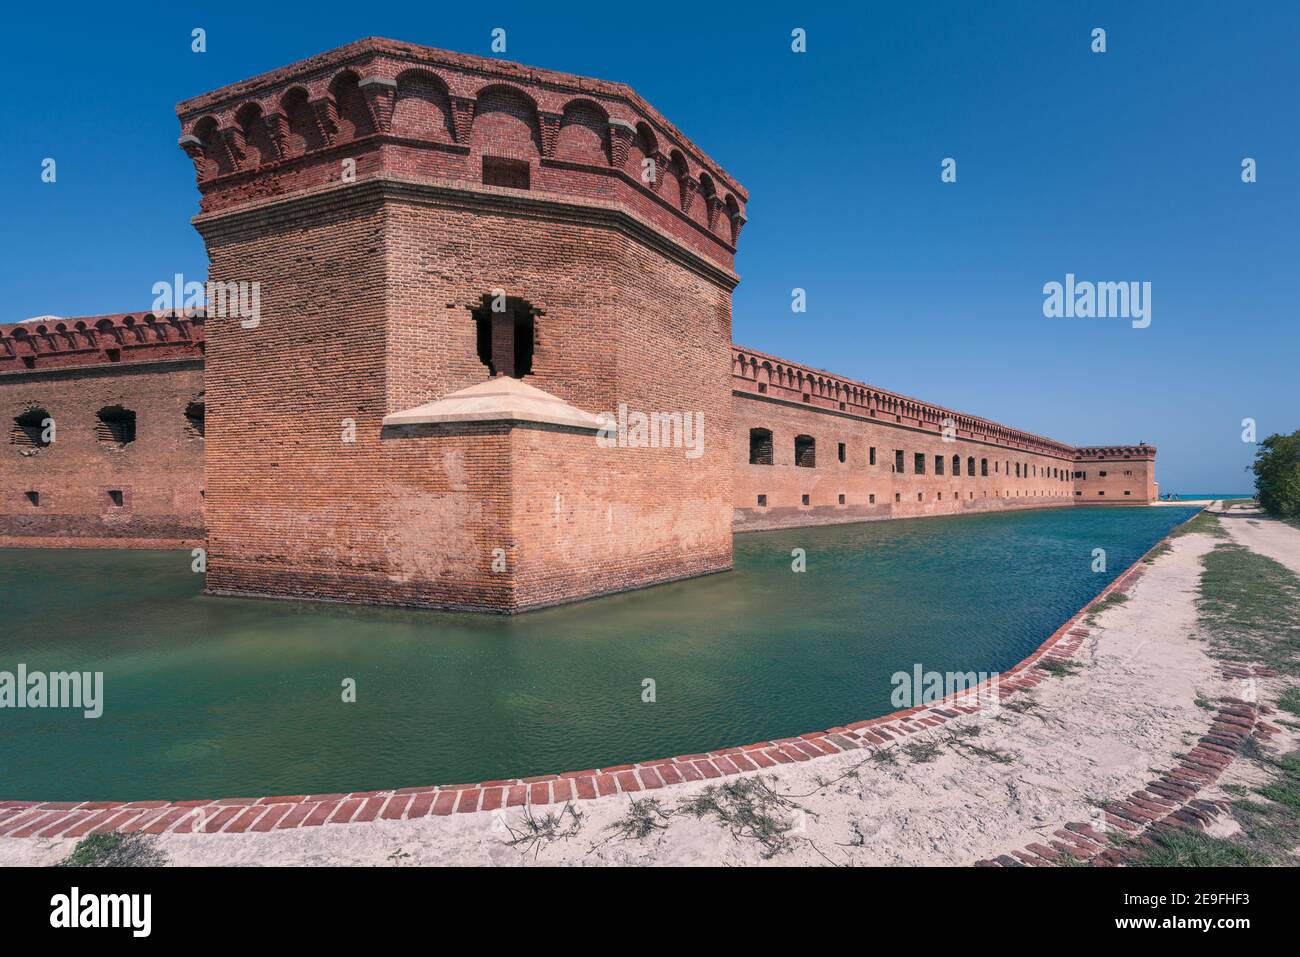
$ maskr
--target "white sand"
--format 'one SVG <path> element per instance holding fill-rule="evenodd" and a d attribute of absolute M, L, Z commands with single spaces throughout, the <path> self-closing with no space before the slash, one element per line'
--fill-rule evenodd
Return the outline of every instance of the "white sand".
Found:
<path fill-rule="evenodd" d="M 1220 523 L 1236 543 L 1282 564 L 1300 576 L 1300 529 L 1278 519 L 1266 516 L 1258 507 L 1237 505 L 1221 513 Z"/>
<path fill-rule="evenodd" d="M 867 752 L 853 752 L 762 772 L 777 792 L 792 796 L 804 810 L 791 849 L 770 864 L 968 864 L 1045 838 L 1067 821 L 1089 821 L 1093 803 L 1124 795 L 1171 766 L 1210 723 L 1211 714 L 1193 701 L 1235 693 L 1195 636 L 1195 601 L 1201 555 L 1215 544 L 1207 535 L 1187 535 L 1174 540 L 1170 551 L 1156 559 L 1125 602 L 1103 611 L 1077 656 L 1079 674 L 1047 680 L 1031 693 L 1038 706 L 1024 715 L 1004 709 L 997 718 L 965 717 L 955 724 L 981 723 L 981 734 L 966 741 L 1013 756 L 1009 765 L 945 744 L 941 756 L 926 764 L 901 755 L 893 767 L 869 760 Z M 482 865 L 569 864 L 689 865 L 762 863 L 761 846 L 750 838 L 737 839 L 717 821 L 673 813 L 665 828 L 641 840 L 613 837 L 606 827 L 628 812 L 627 796 L 574 803 L 584 817 L 577 834 L 534 848 L 536 855 L 508 845 L 502 818 L 492 812 L 396 822 L 332 825 L 260 834 L 162 835 L 157 846 L 176 864 Z M 73 842 L 0 839 L 0 863 L 52 863 L 69 853 Z M 652 792 L 666 811 L 703 790 L 704 784 L 685 784 Z M 503 819 L 521 831 L 522 813 L 516 808 Z M 838 778 L 858 766 L 857 774 L 824 787 L 820 781 Z M 945 727 L 926 734 L 942 743 L 950 732 Z"/>

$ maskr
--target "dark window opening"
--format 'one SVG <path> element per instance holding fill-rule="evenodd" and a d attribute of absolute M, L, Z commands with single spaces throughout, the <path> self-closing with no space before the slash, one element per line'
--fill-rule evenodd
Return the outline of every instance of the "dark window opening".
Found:
<path fill-rule="evenodd" d="M 535 346 L 537 310 L 524 300 L 514 297 L 483 294 L 480 306 L 472 311 L 476 327 L 476 341 L 478 356 L 481 362 L 488 367 L 491 374 L 521 378 L 532 373 Z"/>
<path fill-rule="evenodd" d="M 915 474 L 925 474 L 926 468 L 926 462 L 924 453 L 914 453 L 914 470 Z"/>
<path fill-rule="evenodd" d="M 810 496 L 807 494 L 802 494 L 801 499 L 802 505 L 806 506 L 810 506 Z"/>
<path fill-rule="evenodd" d="M 120 362 L 121 358 L 121 351 L 117 348 L 109 348 L 104 351 L 108 362 L 113 363 Z"/>
<path fill-rule="evenodd" d="M 482 180 L 485 185 L 521 189 L 525 190 L 530 189 L 530 167 L 526 161 L 494 156 L 482 156 Z"/>
<path fill-rule="evenodd" d="M 39 507 L 40 503 L 40 495 L 39 491 L 33 490 L 29 490 L 24 493 L 30 504 L 35 507 Z"/>
<path fill-rule="evenodd" d="M 806 393 L 802 395 L 802 401 L 808 404 L 811 400 L 811 395 Z"/>
<path fill-rule="evenodd" d="M 935 455 L 935 475 L 941 475 L 945 474 L 945 458 L 941 455 Z"/>
<path fill-rule="evenodd" d="M 842 442 L 838 444 L 838 461 L 842 463 L 846 462 L 846 444 Z"/>
<path fill-rule="evenodd" d="M 974 457 L 968 457 L 967 462 L 967 475 L 971 477 L 975 477 L 975 461 Z"/>
<path fill-rule="evenodd" d="M 115 507 L 122 507 L 124 504 L 124 495 L 122 490 L 108 490 L 107 494 L 110 504 Z"/>
<path fill-rule="evenodd" d="M 763 383 L 758 383 L 758 390 L 759 394 L 766 394 L 768 390 L 767 384 Z"/>
<path fill-rule="evenodd" d="M 186 407 L 184 413 L 188 428 L 199 436 L 204 436 L 205 405 L 203 401 L 191 401 Z"/>
<path fill-rule="evenodd" d="M 841 493 L 838 496 L 838 504 L 843 505 L 846 503 L 846 498 L 845 494 Z"/>
<path fill-rule="evenodd" d="M 795 466 L 810 468 L 815 467 L 815 439 L 807 435 L 800 435 L 795 437 Z"/>
<path fill-rule="evenodd" d="M 95 427 L 96 438 L 102 443 L 121 448 L 136 440 L 136 413 L 120 406 L 109 406 L 99 410 Z"/>
<path fill-rule="evenodd" d="M 895 450 L 895 456 L 894 471 L 901 474 L 904 470 L 905 454 L 903 450 Z"/>
<path fill-rule="evenodd" d="M 988 459 L 982 458 L 980 464 L 980 473 L 981 477 L 986 477 L 989 475 L 988 468 Z"/>
<path fill-rule="evenodd" d="M 955 476 L 960 476 L 961 472 L 961 460 L 959 455 L 953 455 L 952 460 L 952 474 Z"/>
<path fill-rule="evenodd" d="M 770 465 L 774 464 L 773 449 L 773 439 L 771 430 L 759 428 L 752 428 L 750 432 L 749 464 Z"/>
<path fill-rule="evenodd" d="M 1098 473 L 1099 477 L 1103 477 L 1103 478 L 1107 476 L 1107 471 L 1099 471 Z"/>
<path fill-rule="evenodd" d="M 766 494 L 759 494 L 757 497 L 757 505 L 760 507 L 765 507 L 767 504 L 767 498 Z"/>
<path fill-rule="evenodd" d="M 50 443 L 45 438 L 45 422 L 49 417 L 48 411 L 40 408 L 33 408 L 15 417 L 9 441 L 25 451 L 29 450 L 33 451 L 48 447 Z"/>
<path fill-rule="evenodd" d="M 36 360 L 34 356 L 23 356 L 22 359 L 24 367 L 28 369 L 34 369 L 36 364 Z"/>
<path fill-rule="evenodd" d="M 869 447 L 869 465 L 874 466 L 876 465 L 876 447 Z"/>
<path fill-rule="evenodd" d="M 895 502 L 897 503 L 901 503 L 901 493 L 896 492 L 895 495 Z"/>
<path fill-rule="evenodd" d="M 875 504 L 876 500 L 876 497 L 874 493 L 869 494 L 869 504 Z"/>

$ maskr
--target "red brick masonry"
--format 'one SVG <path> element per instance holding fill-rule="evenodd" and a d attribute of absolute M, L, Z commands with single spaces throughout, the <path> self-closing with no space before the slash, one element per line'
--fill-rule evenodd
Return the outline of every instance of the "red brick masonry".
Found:
<path fill-rule="evenodd" d="M 688 781 L 704 781 L 891 743 L 980 710 L 972 704 L 983 684 L 930 706 L 917 706 L 872 719 L 793 737 L 638 763 L 517 779 L 351 793 L 186 800 L 56 802 L 0 801 L 0 837 L 78 838 L 91 833 L 117 832 L 234 833 L 446 815 L 601 798 L 654 790 Z M 1221 710 L 1207 733 L 1179 766 L 1125 801 L 1106 806 L 1108 821 L 1134 836 L 1157 827 L 1201 826 L 1217 809 L 1209 802 L 1195 800 L 1197 793 L 1217 778 L 1252 731 L 1258 734 L 1254 706 L 1235 701 Z M 1050 678 L 1039 661 L 1067 661 L 1091 632 L 1080 624 L 1090 609 L 1113 592 L 1128 592 L 1146 570 L 1140 558 L 1023 660 L 1000 676 L 998 692 L 1004 698 Z M 1098 863 L 1122 863 L 1123 852 L 1106 850 L 1106 841 L 1086 824 L 1066 824 L 1051 846 L 1036 845 L 983 864 L 1044 866 L 1067 852 L 1077 859 L 1095 858 Z"/>

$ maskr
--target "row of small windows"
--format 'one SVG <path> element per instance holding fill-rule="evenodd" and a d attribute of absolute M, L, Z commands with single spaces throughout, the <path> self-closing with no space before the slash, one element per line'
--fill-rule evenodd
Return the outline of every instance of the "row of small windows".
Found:
<path fill-rule="evenodd" d="M 49 446 L 55 438 L 54 420 L 44 408 L 31 408 L 15 417 L 10 432 L 10 444 L 17 446 L 23 454 L 32 454 Z M 115 449 L 122 449 L 137 439 L 136 412 L 120 405 L 104 406 L 96 414 L 92 432 L 100 443 Z M 188 430 L 201 437 L 204 433 L 205 408 L 203 402 L 193 401 L 187 405 L 184 414 Z"/>
<path fill-rule="evenodd" d="M 1008 499 L 1029 496 L 1041 497 L 1066 494 L 1063 492 L 1051 493 L 1040 489 L 1032 493 L 1009 490 L 995 491 L 994 496 Z M 768 504 L 768 494 L 759 493 L 755 501 L 759 508 L 766 508 Z M 800 497 L 802 506 L 811 506 L 811 494 L 803 493 Z M 846 505 L 846 493 L 837 493 L 837 505 Z M 961 501 L 960 490 L 954 490 L 950 501 Z M 873 493 L 868 493 L 868 504 L 875 505 L 877 496 Z M 916 495 L 916 502 L 924 502 L 926 493 L 918 491 Z M 902 503 L 902 492 L 894 492 L 894 503 Z M 935 496 L 936 501 L 944 501 L 944 492 L 937 492 Z M 967 500 L 975 500 L 975 492 L 967 491 Z M 988 498 L 990 494 L 986 489 L 981 497 Z M 1132 493 L 1124 491 L 1125 496 Z M 1098 492 L 1104 496 L 1105 492 Z"/>
<path fill-rule="evenodd" d="M 1016 478 L 1044 477 L 1063 482 L 1068 480 L 1068 470 L 1055 467 L 1040 469 L 1037 464 L 1003 461 L 993 463 L 993 473 L 1010 475 L 1013 469 Z M 772 430 L 763 428 L 751 428 L 749 440 L 749 463 L 755 465 L 774 465 L 774 443 Z M 794 438 L 794 464 L 798 467 L 816 467 L 816 440 L 811 436 L 802 433 Z M 913 474 L 924 475 L 927 471 L 927 457 L 925 453 L 913 453 Z M 906 450 L 894 450 L 893 472 L 905 473 Z M 945 475 L 946 459 L 941 455 L 934 455 L 934 475 Z M 960 455 L 952 455 L 951 460 L 951 475 L 958 476 L 962 474 L 962 461 Z M 972 456 L 965 459 L 966 475 L 976 477 L 976 459 Z M 847 443 L 839 442 L 836 459 L 843 464 L 847 461 Z M 978 475 L 985 477 L 990 475 L 988 458 L 980 458 Z M 876 465 L 876 447 L 868 447 L 868 465 Z M 1081 477 L 1083 473 L 1076 473 L 1074 477 Z"/>

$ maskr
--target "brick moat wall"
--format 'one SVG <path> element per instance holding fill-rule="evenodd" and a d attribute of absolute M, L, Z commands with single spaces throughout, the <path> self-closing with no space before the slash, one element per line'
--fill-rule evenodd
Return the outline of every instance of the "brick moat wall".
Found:
<path fill-rule="evenodd" d="M 782 402 L 738 394 L 735 399 L 733 462 L 736 470 L 736 529 L 743 530 L 1032 507 L 1072 505 L 1071 459 L 998 447 L 963 438 L 946 441 L 939 435 L 914 427 L 860 419 L 830 411 L 795 406 Z M 751 464 L 750 430 L 771 432 L 771 464 Z M 814 440 L 813 452 L 796 465 L 796 439 L 804 435 Z M 922 457 L 923 471 L 917 472 L 917 455 Z M 902 471 L 895 470 L 902 451 Z"/>

